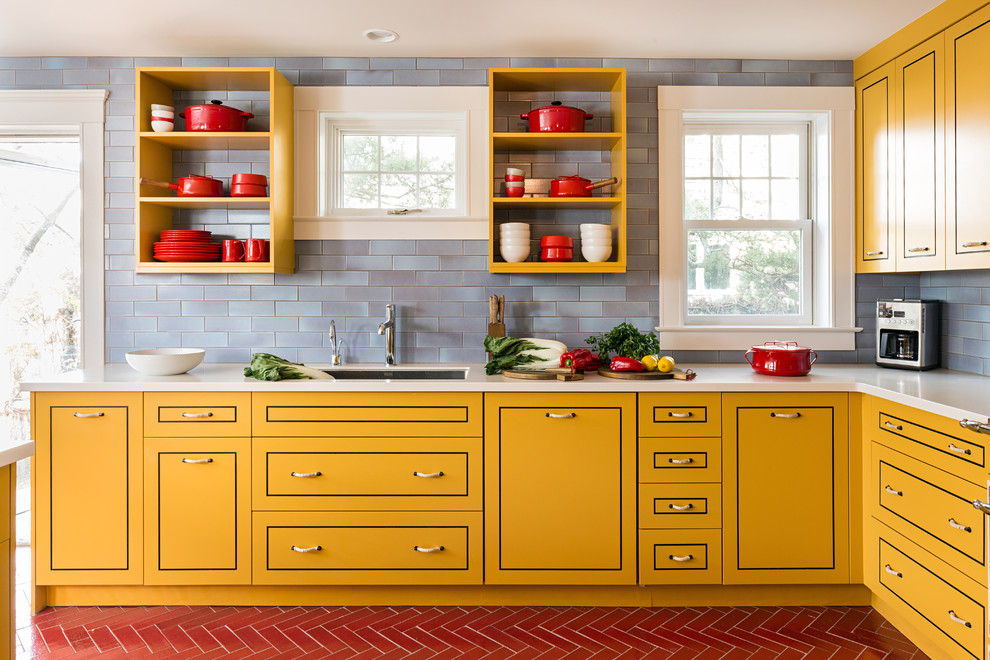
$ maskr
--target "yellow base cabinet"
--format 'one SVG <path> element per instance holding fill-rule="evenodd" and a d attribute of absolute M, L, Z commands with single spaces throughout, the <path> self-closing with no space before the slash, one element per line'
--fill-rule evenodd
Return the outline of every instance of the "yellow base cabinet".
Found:
<path fill-rule="evenodd" d="M 489 584 L 635 584 L 636 580 L 636 403 L 635 394 L 498 394 L 486 395 L 485 408 L 485 543 L 485 581 Z"/>
<path fill-rule="evenodd" d="M 806 394 L 774 393 L 770 394 L 724 394 L 723 399 L 725 425 L 723 443 L 724 456 L 723 581 L 727 584 L 782 584 L 843 583 L 849 581 L 848 448 L 848 395 L 825 393 Z"/>
<path fill-rule="evenodd" d="M 641 585 L 708 584 L 722 584 L 721 529 L 641 529 L 639 535 L 640 576 L 639 580 Z"/>

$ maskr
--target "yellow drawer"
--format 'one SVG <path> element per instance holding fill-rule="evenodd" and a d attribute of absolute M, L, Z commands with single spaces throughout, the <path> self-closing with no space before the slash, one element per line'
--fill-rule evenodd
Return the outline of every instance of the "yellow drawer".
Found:
<path fill-rule="evenodd" d="M 253 501 L 256 509 L 293 510 L 480 510 L 482 498 L 482 438 L 364 439 L 354 438 L 255 438 L 254 445 Z"/>
<path fill-rule="evenodd" d="M 717 528 L 721 526 L 721 484 L 642 484 L 639 488 L 639 527 L 672 529 L 685 528 Z"/>
<path fill-rule="evenodd" d="M 640 584 L 647 585 L 682 584 L 721 584 L 721 530 L 700 529 L 696 530 L 639 530 Z"/>
<path fill-rule="evenodd" d="M 985 438 L 990 437 L 962 428 L 956 420 L 875 398 L 873 439 L 934 466 L 978 484 L 986 484 Z"/>
<path fill-rule="evenodd" d="M 639 481 L 646 483 L 691 482 L 720 482 L 722 478 L 721 469 L 721 438 L 643 438 L 639 440 Z"/>
<path fill-rule="evenodd" d="M 929 466 L 877 443 L 873 443 L 873 466 L 874 514 L 878 519 L 979 582 L 986 584 L 987 576 L 985 552 L 986 516 L 971 505 L 972 500 L 985 498 L 985 489 Z"/>
<path fill-rule="evenodd" d="M 721 435 L 721 397 L 720 393 L 698 394 L 658 393 L 645 393 L 639 395 L 639 436 L 644 437 L 717 437 Z"/>
<path fill-rule="evenodd" d="M 393 437 L 480 437 L 482 433 L 482 393 L 299 393 L 255 393 L 253 403 L 254 436 Z"/>
<path fill-rule="evenodd" d="M 482 584 L 482 514 L 458 512 L 373 513 L 263 512 L 254 514 L 253 531 L 253 583 L 296 585 L 327 584 Z"/>
<path fill-rule="evenodd" d="M 144 432 L 147 437 L 245 437 L 251 435 L 251 421 L 250 417 L 251 393 L 211 392 L 185 392 L 163 393 L 145 393 L 144 402 Z"/>
<path fill-rule="evenodd" d="M 879 563 L 873 568 L 877 573 L 880 584 L 909 607 L 911 611 L 904 611 L 909 620 L 931 636 L 934 641 L 943 643 L 948 651 L 961 650 L 973 658 L 983 660 L 986 641 L 985 627 L 986 619 L 984 603 L 976 600 L 954 586 L 949 580 L 916 561 L 882 536 L 879 540 Z"/>

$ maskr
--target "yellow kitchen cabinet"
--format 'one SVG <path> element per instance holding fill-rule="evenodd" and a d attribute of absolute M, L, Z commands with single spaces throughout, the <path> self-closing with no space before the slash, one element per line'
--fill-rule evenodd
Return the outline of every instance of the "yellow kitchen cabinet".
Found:
<path fill-rule="evenodd" d="M 639 580 L 641 585 L 703 584 L 721 584 L 722 559 L 721 554 L 721 529 L 641 529 L 639 535 L 639 555 L 640 567 Z"/>
<path fill-rule="evenodd" d="M 855 156 L 856 196 L 856 273 L 893 272 L 896 267 L 895 247 L 897 243 L 894 200 L 895 124 L 894 82 L 896 66 L 891 62 L 855 82 L 856 106 Z"/>
<path fill-rule="evenodd" d="M 146 437 L 167 437 L 171 438 L 188 437 L 249 437 L 251 433 L 251 392 L 154 392 L 144 395 L 144 433 Z"/>
<path fill-rule="evenodd" d="M 723 581 L 727 584 L 788 584 L 845 583 L 849 581 L 849 546 L 848 395 L 844 393 L 768 393 L 764 394 L 724 394 L 723 399 L 725 427 L 723 441 Z"/>
<path fill-rule="evenodd" d="M 16 629 L 15 616 L 15 600 L 16 596 L 14 588 L 15 560 L 15 522 L 15 464 L 0 466 L 0 657 L 14 658 L 15 652 L 14 634 Z"/>
<path fill-rule="evenodd" d="M 897 247 L 895 262 L 898 271 L 940 270 L 945 269 L 945 176 L 944 157 L 945 101 L 943 34 L 938 34 L 895 60 L 895 208 Z"/>
<path fill-rule="evenodd" d="M 489 584 L 561 584 L 616 585 L 636 583 L 637 561 L 636 399 L 634 394 L 577 393 L 573 394 L 494 393 L 485 396 L 485 581 Z"/>
<path fill-rule="evenodd" d="M 35 580 L 38 585 L 109 585 L 142 583 L 143 561 L 142 470 L 142 395 L 131 393 L 40 393 L 35 394 L 36 453 L 33 472 L 34 490 Z"/>
<path fill-rule="evenodd" d="M 251 557 L 250 438 L 147 438 L 145 445 L 145 584 L 249 584 L 251 580 Z"/>

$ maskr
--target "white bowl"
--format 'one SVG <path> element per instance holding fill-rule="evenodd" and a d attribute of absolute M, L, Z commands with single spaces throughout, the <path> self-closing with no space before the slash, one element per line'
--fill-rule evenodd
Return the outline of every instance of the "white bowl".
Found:
<path fill-rule="evenodd" d="M 131 367 L 143 374 L 157 376 L 182 374 L 199 365 L 205 357 L 205 349 L 183 348 L 160 348 L 132 351 L 125 354 L 126 360 Z"/>
<path fill-rule="evenodd" d="M 611 254 L 612 249 L 610 245 L 606 246 L 602 246 L 582 244 L 581 253 L 585 260 L 589 262 L 603 262 L 607 260 Z"/>
<path fill-rule="evenodd" d="M 174 121 L 174 112 L 169 110 L 160 110 L 152 112 L 152 116 L 162 119 L 170 119 Z"/>
<path fill-rule="evenodd" d="M 524 171 L 521 169 L 508 167 L 505 171 L 506 175 L 524 176 Z"/>
<path fill-rule="evenodd" d="M 151 108 L 153 112 L 158 111 L 174 111 L 174 106 L 169 105 L 165 104 L 151 104 Z"/>
<path fill-rule="evenodd" d="M 517 231 L 502 231 L 499 236 L 504 239 L 529 240 L 531 236 L 529 232 Z"/>
<path fill-rule="evenodd" d="M 605 246 L 612 247 L 612 242 L 610 238 L 598 239 L 583 238 L 581 241 L 581 246 Z"/>
<path fill-rule="evenodd" d="M 527 239 L 528 240 L 516 239 L 503 239 L 498 243 L 502 246 L 524 247 L 529 248 L 531 245 L 531 241 Z"/>
<path fill-rule="evenodd" d="M 151 122 L 152 129 L 156 132 L 171 132 L 174 128 L 174 122 L 170 121 L 156 120 Z"/>
<path fill-rule="evenodd" d="M 500 246 L 500 252 L 504 261 L 511 263 L 516 263 L 524 261 L 529 257 L 530 251 L 530 247 L 528 244 L 519 246 L 507 245 L 503 243 Z"/>
<path fill-rule="evenodd" d="M 500 226 L 500 231 L 511 230 L 524 230 L 528 232 L 530 228 L 529 223 L 511 222 L 509 223 L 502 223 Z"/>
<path fill-rule="evenodd" d="M 589 230 L 600 230 L 604 229 L 610 231 L 611 231 L 611 225 L 598 223 L 584 223 L 579 225 L 582 231 Z"/>
<path fill-rule="evenodd" d="M 586 237 L 611 236 L 611 231 L 606 229 L 607 230 L 581 230 L 581 237 Z"/>

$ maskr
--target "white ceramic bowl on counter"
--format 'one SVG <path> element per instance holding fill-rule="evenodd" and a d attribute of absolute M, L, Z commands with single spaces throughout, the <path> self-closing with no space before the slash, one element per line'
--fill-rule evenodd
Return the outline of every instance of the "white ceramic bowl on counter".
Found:
<path fill-rule="evenodd" d="M 125 354 L 125 358 L 130 366 L 141 373 L 147 375 L 156 376 L 175 375 L 184 373 L 199 365 L 205 357 L 205 349 L 183 348 L 157 348 L 132 351 Z"/>

